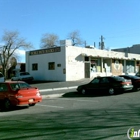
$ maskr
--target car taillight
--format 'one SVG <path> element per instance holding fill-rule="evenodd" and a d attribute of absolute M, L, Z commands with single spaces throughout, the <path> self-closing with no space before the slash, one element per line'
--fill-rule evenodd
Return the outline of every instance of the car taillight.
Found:
<path fill-rule="evenodd" d="M 36 96 L 41 96 L 39 91 L 37 91 Z"/>
<path fill-rule="evenodd" d="M 126 82 L 122 82 L 119 84 L 123 85 L 126 85 Z"/>
<path fill-rule="evenodd" d="M 133 83 L 130 82 L 121 82 L 121 85 L 129 85 Z"/>
<path fill-rule="evenodd" d="M 140 82 L 140 80 L 136 80 L 135 82 Z"/>

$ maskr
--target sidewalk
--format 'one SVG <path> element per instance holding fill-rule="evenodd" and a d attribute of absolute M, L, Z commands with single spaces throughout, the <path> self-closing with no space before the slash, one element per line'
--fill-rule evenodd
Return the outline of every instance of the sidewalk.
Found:
<path fill-rule="evenodd" d="M 45 90 L 44 87 L 41 88 L 40 89 L 41 94 L 43 92 L 55 91 L 60 90 L 75 89 L 80 85 L 89 83 L 91 80 L 90 78 L 85 78 L 87 79 L 77 80 L 79 81 L 74 81 L 58 82 L 54 82 L 44 83 L 43 86 L 44 86 L 45 83 L 45 86 Z M 48 94 L 44 95 L 44 94 L 42 95 L 43 99 L 57 98 L 62 97 L 64 93 L 56 93 L 54 94 Z M 41 83 L 37 84 L 33 84 L 32 86 L 37 86 L 41 87 L 42 85 Z"/>
<path fill-rule="evenodd" d="M 59 82 L 53 82 L 39 83 L 30 84 L 33 86 L 38 86 L 40 88 L 40 92 L 52 91 L 57 90 L 61 90 L 72 89 L 76 89 L 77 87 L 78 86 L 84 84 L 85 84 L 91 81 L 91 79 L 89 78 L 84 78 L 86 79 L 82 79 L 77 81 L 73 81 Z M 45 84 L 45 88 L 44 86 Z"/>

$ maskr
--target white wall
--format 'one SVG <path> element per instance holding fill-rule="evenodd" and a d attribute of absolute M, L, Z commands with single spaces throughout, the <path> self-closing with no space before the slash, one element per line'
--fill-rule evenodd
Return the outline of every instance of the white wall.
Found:
<path fill-rule="evenodd" d="M 132 54 L 128 53 L 128 57 L 125 56 L 125 53 L 112 51 L 94 49 L 90 49 L 72 46 L 64 46 L 62 47 L 61 48 L 61 52 L 50 53 L 38 55 L 29 55 L 29 52 L 26 52 L 26 71 L 31 73 L 30 74 L 36 79 L 34 80 L 43 80 L 62 81 L 71 81 L 78 80 L 84 78 L 85 78 L 85 68 L 84 59 L 86 55 L 88 56 L 100 58 L 100 56 L 103 61 L 103 58 L 116 59 L 131 59 L 135 58 L 136 60 L 140 60 L 140 55 L 136 54 Z M 91 77 L 108 75 L 112 75 L 112 73 L 105 73 L 102 71 L 103 72 L 98 72 L 94 74 L 96 75 L 91 75 Z M 55 62 L 55 70 L 48 70 L 48 62 Z M 32 64 L 34 63 L 38 63 L 38 69 L 37 71 L 33 71 L 32 68 Z M 63 69 L 66 69 L 66 74 L 63 73 Z M 57 67 L 57 64 L 61 64 L 61 67 Z M 103 66 L 103 62 L 101 62 L 102 68 Z"/>
<path fill-rule="evenodd" d="M 76 47 L 72 46 L 68 46 L 67 48 L 66 46 L 66 79 L 67 81 L 78 80 L 84 78 L 84 56 L 81 56 L 81 48 Z"/>
<path fill-rule="evenodd" d="M 44 54 L 36 55 L 29 55 L 29 52 L 26 52 L 26 71 L 27 71 L 33 76 L 35 80 L 42 80 L 59 81 L 64 81 L 66 80 L 66 76 L 67 75 L 63 74 L 63 69 L 66 67 L 65 62 L 65 47 L 61 47 L 61 52 L 57 52 Z M 48 63 L 50 62 L 55 62 L 55 70 L 49 70 L 48 67 Z M 33 69 L 32 71 L 32 64 L 34 63 L 38 63 L 38 70 L 34 71 Z M 61 64 L 61 67 L 57 67 L 57 64 Z"/>

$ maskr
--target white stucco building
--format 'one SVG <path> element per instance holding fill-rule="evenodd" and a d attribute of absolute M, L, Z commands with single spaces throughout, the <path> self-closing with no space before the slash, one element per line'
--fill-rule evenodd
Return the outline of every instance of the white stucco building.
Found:
<path fill-rule="evenodd" d="M 30 73 L 34 78 L 35 80 L 64 81 L 68 81 L 77 80 L 85 78 L 91 78 L 96 76 L 111 75 L 117 75 L 127 73 L 131 74 L 135 74 L 139 69 L 140 60 L 140 56 L 139 54 L 135 54 L 119 52 L 103 50 L 100 50 L 95 48 L 91 49 L 92 48 L 86 48 L 71 46 L 69 41 L 65 40 L 61 45 L 60 47 L 56 47 L 52 48 L 35 50 L 26 52 L 26 71 Z"/>

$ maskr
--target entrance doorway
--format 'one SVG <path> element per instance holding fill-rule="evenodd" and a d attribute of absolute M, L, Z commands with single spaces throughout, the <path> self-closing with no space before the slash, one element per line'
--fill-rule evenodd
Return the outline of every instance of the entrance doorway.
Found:
<path fill-rule="evenodd" d="M 85 63 L 85 78 L 90 78 L 90 63 Z"/>

